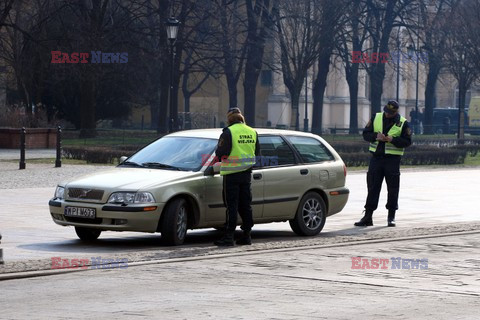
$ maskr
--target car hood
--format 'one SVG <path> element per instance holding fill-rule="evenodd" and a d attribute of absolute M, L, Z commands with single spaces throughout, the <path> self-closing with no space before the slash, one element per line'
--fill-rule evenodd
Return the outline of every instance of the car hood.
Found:
<path fill-rule="evenodd" d="M 159 169 L 135 168 L 126 168 L 118 167 L 113 169 L 79 177 L 64 184 L 67 188 L 82 187 L 109 190 L 113 189 L 129 191 L 134 191 L 142 189 L 145 189 L 170 183 L 201 174 L 200 172 L 182 171 Z"/>

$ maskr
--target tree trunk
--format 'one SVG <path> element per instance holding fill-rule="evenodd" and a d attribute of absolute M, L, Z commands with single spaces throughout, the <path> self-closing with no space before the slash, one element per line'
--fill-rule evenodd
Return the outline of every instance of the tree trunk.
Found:
<path fill-rule="evenodd" d="M 371 111 L 371 115 L 381 111 L 381 104 L 382 104 L 381 100 L 383 92 L 383 82 L 385 75 L 385 64 L 381 63 L 377 63 L 373 69 L 370 75 L 370 80 L 371 84 L 370 89 Z"/>
<path fill-rule="evenodd" d="M 425 101 L 424 122 L 423 126 L 425 134 L 433 134 L 433 110 L 435 106 L 435 98 L 436 84 L 441 67 L 433 60 L 429 63 L 429 68 L 426 81 L 425 94 Z"/>
<path fill-rule="evenodd" d="M 153 98 L 149 101 L 150 111 L 151 120 L 150 127 L 151 130 L 155 130 L 158 128 L 159 120 L 159 109 L 158 107 L 160 99 L 159 96 L 160 86 L 153 96 Z"/>
<path fill-rule="evenodd" d="M 234 78 L 233 73 L 230 77 L 227 73 L 227 80 L 229 99 L 229 104 L 228 108 L 237 107 L 238 105 L 238 100 L 237 83 Z M 227 110 L 225 110 L 226 114 Z M 222 112 L 219 113 L 222 114 Z"/>
<path fill-rule="evenodd" d="M 183 93 L 184 99 L 184 108 L 185 112 L 184 121 L 184 128 L 188 130 L 192 128 L 191 122 L 190 109 L 190 104 L 191 94 L 188 94 L 190 93 L 184 91 Z"/>
<path fill-rule="evenodd" d="M 349 87 L 350 101 L 350 111 L 349 132 L 351 134 L 358 134 L 358 86 L 359 88 L 358 81 L 358 65 L 352 65 L 351 71 L 349 73 L 346 78 Z"/>
<path fill-rule="evenodd" d="M 96 136 L 96 128 L 95 105 L 95 98 L 94 89 L 95 91 L 94 77 L 91 72 L 87 72 L 81 81 L 80 111 L 80 138 L 92 138 Z"/>
<path fill-rule="evenodd" d="M 244 99 L 245 103 L 244 110 L 246 121 L 250 126 L 256 126 L 256 88 L 259 76 L 262 68 L 267 27 L 271 27 L 269 22 L 270 20 L 270 1 L 267 0 L 263 1 L 256 0 L 254 5 L 252 0 L 246 0 L 248 22 L 247 49 L 245 69 L 244 80 Z"/>
<path fill-rule="evenodd" d="M 169 72 L 163 72 L 161 77 L 160 90 L 160 96 L 158 108 L 158 120 L 157 133 L 167 133 L 169 128 L 168 117 L 168 112 L 169 104 L 168 106 L 169 84 Z M 169 66 L 168 59 L 164 60 L 162 70 L 169 70 L 168 68 Z"/>
<path fill-rule="evenodd" d="M 301 88 L 297 91 L 299 92 L 290 92 L 291 96 L 291 102 L 292 106 L 291 115 L 291 121 L 290 126 L 295 128 L 295 130 L 299 131 L 299 100 Z"/>
<path fill-rule="evenodd" d="M 248 57 L 247 59 L 245 70 L 245 76 L 243 84 L 244 84 L 244 102 L 245 100 L 244 108 L 244 112 L 246 123 L 250 126 L 255 127 L 256 125 L 255 117 L 256 109 L 256 86 L 258 79 L 259 73 L 255 69 L 252 62 L 249 62 Z"/>
<path fill-rule="evenodd" d="M 316 77 L 314 81 L 312 92 L 313 99 L 312 122 L 312 130 L 311 132 L 319 135 L 322 133 L 323 111 L 323 103 L 325 91 L 327 84 L 327 79 L 329 71 L 331 50 L 330 53 L 326 53 L 321 55 L 318 62 L 318 72 Z"/>
<path fill-rule="evenodd" d="M 459 84 L 459 107 L 458 128 L 458 144 L 463 144 L 463 140 L 465 137 L 464 133 L 465 117 L 465 104 L 467 89 L 467 85 L 463 82 L 465 81 L 460 81 Z"/>

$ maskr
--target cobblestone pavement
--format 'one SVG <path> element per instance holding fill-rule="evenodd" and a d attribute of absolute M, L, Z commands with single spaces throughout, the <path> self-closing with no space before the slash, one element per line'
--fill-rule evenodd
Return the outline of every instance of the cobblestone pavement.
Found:
<path fill-rule="evenodd" d="M 54 168 L 54 160 L 50 163 L 26 163 L 26 169 L 19 170 L 19 163 L 0 161 L 0 189 L 40 188 L 49 187 L 55 187 L 59 182 L 71 179 L 75 177 L 111 168 L 113 166 L 80 165 L 69 165 L 62 164 L 62 167 L 58 168 Z"/>
<path fill-rule="evenodd" d="M 59 181 L 111 167 L 67 165 L 55 169 L 52 164 L 27 164 L 27 170 L 18 170 L 18 163 L 0 160 L 0 225 L 6 265 L 0 265 L 0 319 L 70 319 L 90 317 L 190 319 L 381 319 L 478 319 L 478 301 L 480 296 L 479 271 L 480 219 L 478 215 L 476 193 L 480 176 L 480 169 L 474 168 L 447 170 L 403 170 L 398 228 L 385 228 L 386 213 L 381 204 L 374 216 L 375 228 L 353 228 L 353 222 L 359 217 L 366 196 L 364 172 L 348 173 L 347 184 L 351 192 L 348 204 L 341 213 L 327 219 L 326 226 L 319 236 L 307 238 L 294 236 L 287 223 L 256 225 L 253 232 L 254 245 L 221 250 L 211 244 L 220 234 L 212 229 L 189 231 L 184 247 L 164 247 L 156 234 L 105 232 L 97 243 L 83 243 L 77 240 L 73 230 L 55 225 L 49 216 L 47 203 Z M 52 276 L 1 281 L 19 275 L 37 275 L 52 272 L 52 257 L 90 259 L 97 257 L 128 260 L 128 269 L 88 270 Z M 415 259 L 428 259 L 428 269 L 352 269 L 352 257 L 389 259 L 391 265 L 392 258 Z M 386 197 L 383 189 L 380 201 L 385 201 Z"/>
<path fill-rule="evenodd" d="M 89 258 L 99 256 L 110 257 L 120 254 L 132 261 L 146 261 L 154 259 L 166 259 L 178 257 L 210 255 L 218 253 L 218 249 L 211 244 L 220 234 L 212 229 L 189 231 L 186 245 L 178 248 L 164 247 L 158 234 L 104 232 L 97 243 L 83 243 L 78 240 L 72 228 L 62 228 L 53 223 L 48 212 L 48 201 L 52 196 L 57 182 L 77 175 L 107 168 L 94 166 L 64 166 L 57 168 L 32 165 L 28 170 L 0 167 L 0 186 L 11 185 L 0 192 L 0 231 L 3 235 L 2 246 L 4 250 L 5 265 L 0 266 L 0 274 L 24 271 L 45 270 L 51 268 L 51 257 Z M 365 197 L 365 173 L 350 173 L 347 178 L 347 184 L 351 191 L 349 202 L 341 213 L 328 218 L 324 229 L 319 236 L 311 238 L 296 237 L 287 223 L 256 225 L 253 232 L 254 245 L 247 248 L 234 248 L 233 251 L 256 250 L 329 244 L 370 239 L 381 239 L 476 230 L 480 230 L 480 220 L 472 192 L 477 186 L 476 177 L 480 175 L 480 170 L 476 169 L 455 170 L 407 171 L 402 175 L 401 209 L 398 213 L 398 228 L 385 228 L 386 213 L 380 209 L 374 214 L 375 228 L 353 228 L 353 222 L 359 218 Z M 442 181 L 448 181 L 457 187 L 428 188 L 428 186 L 441 186 Z M 382 200 L 387 198 L 382 193 Z"/>
<path fill-rule="evenodd" d="M 255 252 L 246 255 L 218 257 L 214 259 L 198 259 L 109 270 L 95 270 L 31 279 L 0 281 L 2 308 L 0 319 L 76 319 L 113 317 L 117 319 L 304 319 L 478 319 L 478 302 L 480 298 L 480 254 L 480 233 L 470 234 L 393 242 L 373 243 L 327 248 L 309 248 L 276 252 Z M 385 269 L 352 269 L 352 257 L 366 259 L 388 259 Z M 400 270 L 391 259 L 428 259 L 428 269 L 407 269 L 405 263 Z"/>
<path fill-rule="evenodd" d="M 25 159 L 35 159 L 52 158 L 56 158 L 56 149 L 25 149 Z M 0 148 L 0 160 L 20 160 L 20 149 L 6 149 Z"/>

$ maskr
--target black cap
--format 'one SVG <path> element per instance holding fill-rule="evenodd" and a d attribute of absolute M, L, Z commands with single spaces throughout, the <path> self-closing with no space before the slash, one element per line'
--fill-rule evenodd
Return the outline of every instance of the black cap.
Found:
<path fill-rule="evenodd" d="M 241 112 L 241 110 L 237 107 L 232 107 L 234 108 L 230 108 L 227 113 L 228 114 L 242 113 Z"/>
<path fill-rule="evenodd" d="M 385 105 L 383 110 L 387 113 L 392 115 L 398 112 L 399 106 L 398 102 L 394 100 L 389 100 L 391 101 L 388 101 L 386 105 Z"/>

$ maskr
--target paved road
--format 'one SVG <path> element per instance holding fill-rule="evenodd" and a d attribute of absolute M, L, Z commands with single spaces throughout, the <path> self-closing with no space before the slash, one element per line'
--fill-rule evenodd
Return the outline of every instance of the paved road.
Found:
<path fill-rule="evenodd" d="M 144 319 L 375 319 L 478 319 L 478 302 L 480 298 L 480 251 L 480 233 L 407 241 L 375 243 L 341 247 L 296 249 L 280 252 L 258 252 L 208 259 L 203 258 L 177 262 L 140 266 L 131 266 L 126 269 L 92 270 L 55 276 L 5 281 L 0 282 L 1 319 L 83 319 L 87 318 Z M 389 259 L 384 264 L 387 269 L 352 269 L 352 257 L 366 259 Z M 427 269 L 415 269 L 395 268 L 392 259 L 428 259 Z"/>
<path fill-rule="evenodd" d="M 57 226 L 51 221 L 47 203 L 54 193 L 55 178 L 51 179 L 52 187 L 35 188 L 2 189 L 0 195 L 0 225 L 3 236 L 2 245 L 7 264 L 36 259 L 49 259 L 53 256 L 71 256 L 120 253 L 135 253 L 141 251 L 170 253 L 173 249 L 162 246 L 159 242 L 159 235 L 155 234 L 106 232 L 102 234 L 100 243 L 94 245 L 81 243 L 77 238 L 73 229 Z M 434 228 L 438 225 L 456 225 L 460 223 L 480 222 L 476 197 L 480 175 L 480 169 L 458 169 L 454 170 L 406 171 L 402 174 L 402 188 L 400 198 L 400 208 L 397 220 L 399 226 L 395 230 L 397 235 L 407 234 L 414 228 Z M 341 213 L 329 218 L 320 237 L 312 240 L 323 244 L 327 237 L 361 237 L 378 235 L 387 237 L 392 232 L 391 228 L 386 228 L 386 212 L 382 204 L 374 216 L 375 228 L 354 228 L 352 223 L 360 217 L 366 194 L 364 172 L 353 172 L 348 175 L 347 184 L 351 192 L 349 201 L 346 207 Z M 287 222 L 255 226 L 253 236 L 257 243 L 265 246 L 272 242 L 284 240 L 306 241 L 294 235 Z M 213 249 L 211 243 L 219 234 L 211 229 L 189 232 L 186 246 Z M 385 190 L 383 190 L 381 204 L 386 202 Z M 55 170 L 64 170 L 68 171 L 68 167 Z"/>
<path fill-rule="evenodd" d="M 375 228 L 353 228 L 353 222 L 360 217 L 366 193 L 364 172 L 350 172 L 346 183 L 351 191 L 349 202 L 343 212 L 328 219 L 324 230 L 318 237 L 308 238 L 295 237 L 286 222 L 255 226 L 253 246 L 218 249 L 210 244 L 219 234 L 211 229 L 189 232 L 186 246 L 175 248 L 161 246 L 158 235 L 105 232 L 97 244 L 84 244 L 77 240 L 73 229 L 56 226 L 50 219 L 47 202 L 53 193 L 55 181 L 77 174 L 86 168 L 64 166 L 53 171 L 36 170 L 33 165 L 20 173 L 0 162 L 0 224 L 6 264 L 0 267 L 0 278 L 14 271 L 51 269 L 51 257 L 76 258 L 112 257 L 129 260 L 128 269 L 91 270 L 46 277 L 0 281 L 0 319 L 63 319 L 111 317 L 119 318 L 212 319 L 224 318 L 243 319 L 372 319 L 384 318 L 399 319 L 478 319 L 478 301 L 480 297 L 480 237 L 479 233 L 391 242 L 370 243 L 355 245 L 352 241 L 375 239 L 385 240 L 466 230 L 480 230 L 477 194 L 480 169 L 428 170 L 403 170 L 398 228 L 386 228 L 386 211 L 382 206 L 374 216 Z M 351 269 L 354 257 L 389 259 L 389 269 Z M 407 259 L 428 259 L 428 269 L 392 269 L 392 257 Z M 17 187 L 11 185 L 11 176 L 22 175 L 22 184 Z M 155 261 L 145 266 L 136 261 Z M 385 203 L 385 191 L 380 202 Z"/>

